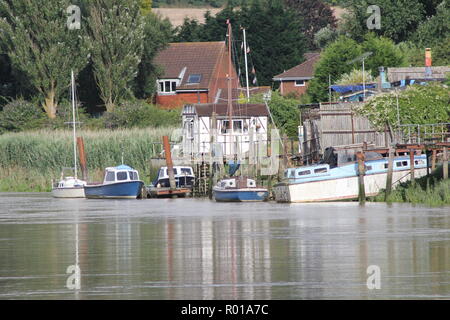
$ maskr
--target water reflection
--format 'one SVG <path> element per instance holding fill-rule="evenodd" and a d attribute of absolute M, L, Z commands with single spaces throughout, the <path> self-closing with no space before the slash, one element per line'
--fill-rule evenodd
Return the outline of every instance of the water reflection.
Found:
<path fill-rule="evenodd" d="M 294 205 L 282 205 L 271 203 L 247 204 L 219 204 L 205 200 L 151 200 L 135 201 L 69 200 L 53 199 L 43 194 L 0 194 L 0 298 L 91 299 L 271 299 L 426 298 L 450 298 L 450 214 L 448 208 L 433 209 L 403 205 L 367 204 L 364 208 L 352 203 L 337 203 Z M 366 269 L 369 265 L 379 265 L 381 272 L 381 290 L 368 290 Z M 81 272 L 81 287 L 78 291 L 67 288 L 67 266 L 79 265 Z"/>

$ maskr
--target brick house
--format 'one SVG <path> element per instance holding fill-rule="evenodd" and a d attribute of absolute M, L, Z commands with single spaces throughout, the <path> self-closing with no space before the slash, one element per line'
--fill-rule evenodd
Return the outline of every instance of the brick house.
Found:
<path fill-rule="evenodd" d="M 157 81 L 157 93 L 155 99 L 155 103 L 163 107 L 168 108 L 180 107 L 186 104 L 201 103 L 214 103 L 227 87 L 228 61 L 228 56 L 225 41 L 219 42 L 205 42 L 171 43 L 166 49 L 159 52 L 155 59 L 155 64 L 161 67 L 163 71 L 162 75 Z M 232 87 L 235 88 L 239 87 L 239 81 L 234 66 L 232 68 Z"/>
<path fill-rule="evenodd" d="M 314 66 L 316 62 L 320 59 L 320 53 L 314 52 L 304 54 L 306 60 L 302 63 L 276 76 L 271 80 L 280 82 L 280 92 L 283 96 L 289 93 L 295 93 L 301 95 L 305 93 L 308 87 L 308 82 L 313 78 L 314 72 Z"/>

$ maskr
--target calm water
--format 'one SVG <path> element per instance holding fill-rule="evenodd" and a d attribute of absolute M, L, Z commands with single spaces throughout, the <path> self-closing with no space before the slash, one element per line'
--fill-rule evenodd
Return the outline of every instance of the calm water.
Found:
<path fill-rule="evenodd" d="M 356 203 L 296 204 L 256 203 L 251 204 L 221 203 L 198 199 L 122 200 L 52 199 L 49 194 L 4 194 L 0 195 L 0 299 L 380 299 L 450 298 L 450 208 L 430 208 L 402 205 L 368 204 L 362 208 Z M 73 290 L 66 288 L 68 276 L 67 267 L 79 264 L 81 272 L 81 289 Z M 369 290 L 366 284 L 368 276 L 366 268 L 370 265 L 380 266 L 381 289 Z"/>

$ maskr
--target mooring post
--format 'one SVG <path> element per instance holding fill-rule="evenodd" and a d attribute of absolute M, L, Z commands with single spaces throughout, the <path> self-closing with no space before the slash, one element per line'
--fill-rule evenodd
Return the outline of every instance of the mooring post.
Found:
<path fill-rule="evenodd" d="M 364 178 L 365 172 L 365 157 L 363 152 L 357 152 L 356 154 L 358 162 L 358 187 L 359 191 L 358 198 L 360 204 L 364 204 L 366 199 L 365 192 Z"/>
<path fill-rule="evenodd" d="M 444 146 L 443 149 L 443 179 L 448 179 L 448 148 Z"/>
<path fill-rule="evenodd" d="M 163 136 L 163 145 L 165 153 L 166 163 L 168 170 L 169 182 L 171 191 L 176 189 L 175 176 L 174 178 L 173 164 L 171 156 L 171 152 L 170 148 L 169 137 L 167 136 Z"/>
<path fill-rule="evenodd" d="M 88 174 L 86 157 L 85 153 L 84 142 L 82 137 L 77 137 L 77 144 L 79 156 L 81 170 L 82 172 L 82 179 L 85 180 L 88 178 Z"/>
<path fill-rule="evenodd" d="M 385 200 L 386 201 L 388 201 L 388 199 L 391 193 L 392 189 L 393 169 L 393 165 L 395 153 L 395 151 L 393 147 L 391 147 L 389 148 L 388 167 L 386 183 Z"/>
<path fill-rule="evenodd" d="M 433 149 L 432 152 L 431 170 L 434 171 L 436 167 L 436 158 L 437 150 L 435 149 Z"/>
<path fill-rule="evenodd" d="M 415 150 L 411 148 L 409 153 L 410 159 L 410 171 L 411 185 L 414 186 L 415 184 L 415 171 L 414 160 Z"/>

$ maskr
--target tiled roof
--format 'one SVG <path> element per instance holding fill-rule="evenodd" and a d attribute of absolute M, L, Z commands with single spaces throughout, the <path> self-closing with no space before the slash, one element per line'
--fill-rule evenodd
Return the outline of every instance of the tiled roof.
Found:
<path fill-rule="evenodd" d="M 320 57 L 320 53 L 314 52 L 304 54 L 306 61 L 280 74 L 272 78 L 274 81 L 289 80 L 306 80 L 312 78 L 314 73 L 314 64 L 318 61 Z"/>
<path fill-rule="evenodd" d="M 268 86 L 261 86 L 259 87 L 250 87 L 249 90 L 250 97 L 254 96 L 255 95 L 263 93 L 264 94 L 270 94 L 272 89 Z M 241 87 L 237 88 L 233 88 L 232 91 L 232 99 L 236 100 L 237 99 L 245 99 L 247 94 L 246 89 L 245 87 Z M 220 88 L 217 95 L 216 94 L 215 101 L 217 103 L 226 103 L 228 99 L 227 94 L 228 96 L 228 92 L 227 88 Z"/>
<path fill-rule="evenodd" d="M 196 42 L 174 43 L 170 43 L 169 47 L 159 52 L 155 59 L 155 63 L 163 68 L 164 72 L 160 79 L 176 79 L 182 76 L 181 82 L 176 90 L 198 89 L 208 89 L 216 66 L 221 56 L 225 54 L 225 42 Z M 201 75 L 200 83 L 192 84 L 187 84 L 189 75 Z"/>
<path fill-rule="evenodd" d="M 236 117 L 263 116 L 267 116 L 269 115 L 265 104 L 241 104 L 233 103 L 233 116 Z M 198 116 L 211 116 L 214 111 L 219 117 L 223 116 L 227 116 L 228 109 L 228 105 L 225 103 L 220 103 L 216 104 L 197 104 L 193 105 L 195 108 Z"/>

